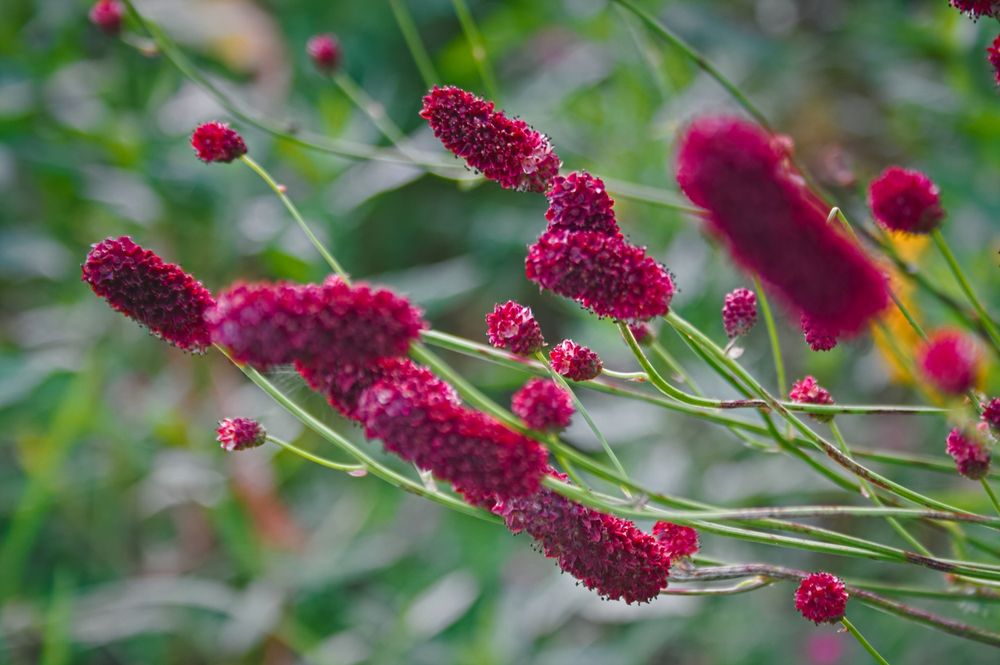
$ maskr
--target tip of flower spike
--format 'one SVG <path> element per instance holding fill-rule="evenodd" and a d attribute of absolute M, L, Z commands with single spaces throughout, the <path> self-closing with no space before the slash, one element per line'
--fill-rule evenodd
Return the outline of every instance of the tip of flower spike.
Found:
<path fill-rule="evenodd" d="M 800 320 L 800 327 L 807 343 L 813 351 L 827 351 L 831 350 L 837 346 L 838 342 L 837 336 L 821 326 L 814 323 L 807 315 L 803 314 Z"/>
<path fill-rule="evenodd" d="M 954 428 L 948 435 L 946 441 L 946 452 L 954 459 L 959 474 L 971 480 L 978 480 L 984 477 L 989 471 L 991 460 L 991 456 L 986 447 L 972 437 L 963 433 L 960 429 Z"/>
<path fill-rule="evenodd" d="M 587 381 L 595 378 L 602 372 L 603 364 L 597 354 L 587 347 L 577 344 L 571 340 L 564 340 L 550 350 L 549 358 L 552 369 L 565 378 L 575 381 Z"/>
<path fill-rule="evenodd" d="M 731 339 L 746 335 L 757 322 L 757 298 L 754 292 L 745 288 L 740 288 L 732 291 L 725 296 L 722 312 L 723 325 L 727 335 Z"/>
<path fill-rule="evenodd" d="M 669 522 L 661 521 L 655 524 L 653 528 L 653 534 L 667 550 L 672 561 L 678 559 L 692 556 L 698 552 L 700 548 L 698 534 L 695 529 Z"/>
<path fill-rule="evenodd" d="M 613 209 L 614 202 L 607 193 L 605 186 L 602 180 L 586 172 L 573 172 L 566 176 L 558 176 L 553 179 L 552 186 L 546 194 L 549 204 L 545 215 L 551 230 L 590 231 L 613 235 L 618 234 L 619 230 Z"/>
<path fill-rule="evenodd" d="M 306 47 L 307 53 L 314 65 L 320 72 L 328 74 L 336 70 L 341 62 L 342 54 L 342 48 L 336 36 L 332 34 L 320 34 L 312 37 L 308 40 Z"/>
<path fill-rule="evenodd" d="M 552 380 L 536 378 L 528 381 L 512 398 L 512 411 L 525 422 L 528 427 L 540 431 L 562 430 L 569 425 L 574 409 L 571 396 Z"/>
<path fill-rule="evenodd" d="M 996 0 L 950 0 L 951 5 L 974 20 L 984 17 L 1000 16 L 1000 3 Z"/>
<path fill-rule="evenodd" d="M 228 418 L 220 421 L 217 428 L 217 438 L 223 449 L 230 452 L 246 450 L 257 447 L 265 443 L 267 435 L 266 430 L 256 420 L 245 418 Z"/>
<path fill-rule="evenodd" d="M 940 202 L 939 189 L 926 175 L 918 171 L 892 166 L 883 171 L 869 186 L 869 205 L 876 220 L 884 227 L 890 230 L 907 233 L 928 233 L 940 226 L 945 214 Z"/>
<path fill-rule="evenodd" d="M 985 403 L 982 413 L 981 420 L 992 432 L 994 437 L 1000 439 L 1000 397 L 994 397 Z"/>
<path fill-rule="evenodd" d="M 191 144 L 195 151 L 198 158 L 207 163 L 215 162 L 228 163 L 246 154 L 247 148 L 242 137 L 226 123 L 218 122 L 208 122 L 198 126 L 193 133 L 191 139 Z"/>
<path fill-rule="evenodd" d="M 973 388 L 978 377 L 980 360 L 978 347 L 973 339 L 960 331 L 947 329 L 934 332 L 918 352 L 918 363 L 924 375 L 935 389 L 941 392 L 954 395 L 959 395 Z"/>
<path fill-rule="evenodd" d="M 110 35 L 116 35 L 120 32 L 124 14 L 124 7 L 119 0 L 98 0 L 92 7 L 89 12 L 89 18 L 92 23 L 106 33 Z"/>
<path fill-rule="evenodd" d="M 801 613 L 803 617 L 817 624 L 824 623 L 835 623 L 844 617 L 849 596 L 844 584 L 840 579 L 828 573 L 818 572 L 810 575 L 803 579 L 795 593 L 795 607 Z"/>
<path fill-rule="evenodd" d="M 486 315 L 487 333 L 489 341 L 494 347 L 508 350 L 519 355 L 531 356 L 542 348 L 544 341 L 540 327 L 530 308 L 513 301 L 495 305 L 494 311 Z"/>

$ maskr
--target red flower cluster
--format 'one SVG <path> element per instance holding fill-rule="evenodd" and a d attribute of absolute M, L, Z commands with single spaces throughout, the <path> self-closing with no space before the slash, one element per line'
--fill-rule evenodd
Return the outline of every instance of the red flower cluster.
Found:
<path fill-rule="evenodd" d="M 950 4 L 960 11 L 966 14 L 975 20 L 983 16 L 990 17 L 1000 15 L 1000 1 L 996 0 L 950 0 Z"/>
<path fill-rule="evenodd" d="M 451 387 L 425 368 L 412 364 L 398 366 L 394 377 L 377 381 L 361 394 L 357 407 L 358 418 L 365 428 L 367 437 L 381 439 L 386 449 L 451 483 L 474 503 L 484 505 L 487 496 L 502 500 L 530 496 L 539 490 L 541 479 L 547 468 L 547 452 L 536 442 L 505 427 L 495 420 L 458 403 Z"/>
<path fill-rule="evenodd" d="M 530 380 L 512 396 L 512 411 L 525 422 L 528 427 L 541 431 L 561 430 L 568 426 L 574 411 L 571 396 L 553 381 L 547 379 L 535 378 Z"/>
<path fill-rule="evenodd" d="M 562 341 L 550 351 L 549 360 L 553 370 L 565 378 L 575 381 L 584 381 L 596 378 L 602 371 L 603 365 L 598 355 L 590 349 L 567 339 Z"/>
<path fill-rule="evenodd" d="M 876 264 L 858 246 L 826 221 L 827 213 L 819 199 L 805 185 L 803 179 L 788 159 L 787 148 L 763 129 L 744 120 L 728 117 L 709 117 L 694 121 L 681 138 L 677 161 L 677 179 L 683 191 L 696 204 L 708 209 L 707 223 L 711 231 L 721 238 L 737 262 L 765 280 L 786 303 L 835 336 L 856 334 L 889 303 L 886 280 Z"/>
<path fill-rule="evenodd" d="M 828 391 L 821 387 L 813 376 L 808 375 L 801 380 L 793 384 L 789 394 L 789 399 L 793 402 L 806 404 L 829 405 L 834 404 L 834 400 Z"/>
<path fill-rule="evenodd" d="M 212 343 L 205 321 L 205 313 L 215 304 L 211 294 L 199 281 L 174 264 L 166 263 L 153 252 L 135 244 L 128 235 L 117 238 L 109 238 L 93 246 L 82 266 L 82 280 L 90 285 L 95 294 L 105 299 L 111 307 L 149 329 L 151 333 L 184 350 L 201 353 Z"/>
<path fill-rule="evenodd" d="M 124 8 L 122 4 L 119 0 L 98 0 L 91 8 L 89 14 L 90 21 L 106 33 L 110 35 L 117 35 L 120 31 L 124 13 Z"/>
<path fill-rule="evenodd" d="M 604 597 L 615 600 L 622 599 L 628 603 L 652 601 L 667 584 L 671 555 L 654 537 L 641 531 L 632 522 L 591 509 L 544 488 L 533 496 L 500 502 L 493 511 L 502 517 L 512 533 L 526 532 L 541 545 L 545 556 L 556 559 L 561 568 Z"/>
<path fill-rule="evenodd" d="M 215 162 L 228 163 L 246 154 L 247 148 L 242 137 L 225 123 L 219 122 L 210 122 L 199 125 L 192 134 L 191 143 L 196 152 L 198 158 L 207 163 Z"/>
<path fill-rule="evenodd" d="M 946 441 L 946 452 L 954 459 L 959 473 L 963 476 L 972 480 L 978 480 L 984 477 L 989 470 L 991 459 L 989 451 L 981 444 L 970 437 L 964 435 L 960 429 L 954 428 L 948 435 Z"/>
<path fill-rule="evenodd" d="M 331 34 L 320 34 L 312 37 L 307 41 L 306 50 L 308 55 L 318 70 L 323 73 L 330 73 L 336 70 L 340 63 L 342 55 L 342 48 L 336 36 Z"/>
<path fill-rule="evenodd" d="M 844 584 L 840 579 L 828 573 L 818 572 L 810 575 L 803 579 L 795 593 L 795 606 L 803 617 L 816 623 L 836 623 L 845 616 L 846 606 L 849 597 Z"/>
<path fill-rule="evenodd" d="M 981 419 L 992 431 L 995 437 L 1000 438 L 1000 397 L 994 397 L 987 402 L 983 408 Z"/>
<path fill-rule="evenodd" d="M 836 347 L 838 342 L 836 335 L 832 333 L 827 329 L 814 323 L 807 315 L 803 314 L 800 320 L 800 327 L 807 343 L 813 351 L 828 351 Z"/>
<path fill-rule="evenodd" d="M 908 233 L 928 233 L 940 226 L 945 214 L 941 206 L 939 189 L 926 175 L 918 171 L 893 166 L 886 169 L 879 177 L 872 181 L 869 187 L 869 204 L 875 219 L 887 229 Z"/>
<path fill-rule="evenodd" d="M 542 348 L 544 341 L 540 327 L 533 315 L 531 309 L 513 301 L 495 305 L 494 311 L 486 315 L 487 333 L 489 341 L 494 347 L 508 350 L 519 355 L 529 356 L 534 354 Z"/>
<path fill-rule="evenodd" d="M 226 346 L 237 360 L 261 368 L 294 362 L 322 370 L 350 363 L 366 364 L 378 358 L 403 355 L 426 325 L 419 311 L 405 299 L 388 290 L 373 288 L 363 284 L 348 285 L 338 277 L 332 276 L 321 285 L 275 284 L 237 284 L 220 295 L 216 306 L 207 316 L 213 341 Z"/>
<path fill-rule="evenodd" d="M 993 42 L 987 49 L 988 60 L 994 70 L 997 84 L 1000 85 L 1000 35 L 998 35 Z"/>
<path fill-rule="evenodd" d="M 959 395 L 973 388 L 977 380 L 979 369 L 979 353 L 975 342 L 960 331 L 947 329 L 935 332 L 920 350 L 918 360 L 923 373 L 935 389 L 948 394 Z"/>
<path fill-rule="evenodd" d="M 470 167 L 479 171 L 487 178 L 496 181 L 504 188 L 524 191 L 545 192 L 558 172 L 561 163 L 547 137 L 531 128 L 522 120 L 509 118 L 502 112 L 494 110 L 494 104 L 457 87 L 447 86 L 433 88 L 424 98 L 420 116 L 427 120 L 434 134 L 449 151 L 464 159 Z"/>
<path fill-rule="evenodd" d="M 644 248 L 631 245 L 619 234 L 613 235 L 584 231 L 545 231 L 529 249 L 525 265 L 526 277 L 542 287 L 576 301 L 600 316 L 608 316 L 620 320 L 647 320 L 667 313 L 674 291 L 674 286 L 670 276 L 660 264 L 647 255 Z"/>
<path fill-rule="evenodd" d="M 227 451 L 240 451 L 257 447 L 265 443 L 267 434 L 265 429 L 255 420 L 246 418 L 227 418 L 219 422 L 217 430 L 217 439 L 220 443 L 222 448 Z"/>
<path fill-rule="evenodd" d="M 676 524 L 671 522 L 659 521 L 653 526 L 653 534 L 669 553 L 671 561 L 692 556 L 698 552 L 700 547 L 697 531 L 693 528 Z"/>
<path fill-rule="evenodd" d="M 729 339 L 746 335 L 757 322 L 757 299 L 754 292 L 745 288 L 740 288 L 732 291 L 725 296 L 722 311 L 723 326 Z"/>
<path fill-rule="evenodd" d="M 552 187 L 546 195 L 549 201 L 549 207 L 545 215 L 550 231 L 592 231 L 608 235 L 618 234 L 619 230 L 613 209 L 614 202 L 607 193 L 602 180 L 585 172 L 572 172 L 567 177 L 558 176 L 553 180 Z"/>

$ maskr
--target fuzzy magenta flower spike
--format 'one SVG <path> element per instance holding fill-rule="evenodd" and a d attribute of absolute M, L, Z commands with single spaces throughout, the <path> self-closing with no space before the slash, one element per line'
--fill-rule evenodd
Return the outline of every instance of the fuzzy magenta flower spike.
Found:
<path fill-rule="evenodd" d="M 245 418 L 228 418 L 220 421 L 217 428 L 217 439 L 220 443 L 222 448 L 227 451 L 241 451 L 261 446 L 265 443 L 267 434 L 265 429 L 256 420 Z"/>
<path fill-rule="evenodd" d="M 828 573 L 818 572 L 810 575 L 803 579 L 795 593 L 795 606 L 803 617 L 817 624 L 824 623 L 836 623 L 844 617 L 849 596 L 844 584 L 840 579 Z"/>
<path fill-rule="evenodd" d="M 550 351 L 549 360 L 553 370 L 565 378 L 575 381 L 584 381 L 596 378 L 602 372 L 603 364 L 597 354 L 587 347 L 567 339 L 562 341 Z"/>
<path fill-rule="evenodd" d="M 120 33 L 124 15 L 124 8 L 122 4 L 119 0 L 98 0 L 92 7 L 89 12 L 89 18 L 92 23 L 109 35 L 116 35 Z"/>
<path fill-rule="evenodd" d="M 950 4 L 973 19 L 977 20 L 982 17 L 991 17 L 1000 15 L 1000 1 L 996 0 L 950 0 Z"/>
<path fill-rule="evenodd" d="M 876 221 L 889 230 L 915 234 L 928 233 L 939 227 L 945 215 L 940 203 L 939 189 L 927 176 L 918 171 L 892 166 L 883 171 L 879 177 L 872 181 L 869 187 L 869 205 Z"/>
<path fill-rule="evenodd" d="M 654 523 L 653 534 L 667 550 L 672 561 L 682 558 L 692 556 L 698 552 L 700 548 L 698 533 L 694 528 L 664 521 Z"/>
<path fill-rule="evenodd" d="M 192 134 L 191 143 L 199 159 L 207 163 L 229 163 L 247 153 L 247 148 L 242 137 L 226 123 L 218 122 L 208 122 L 198 126 Z"/>
<path fill-rule="evenodd" d="M 540 431 L 558 431 L 568 426 L 574 411 L 571 396 L 551 379 L 533 378 L 512 396 L 512 411 L 525 422 L 528 427 Z"/>
<path fill-rule="evenodd" d="M 974 387 L 979 373 L 979 350 L 973 339 L 959 330 L 944 329 L 931 334 L 929 339 L 918 352 L 918 363 L 928 381 L 936 390 L 953 395 L 960 395 Z"/>
<path fill-rule="evenodd" d="M 722 311 L 723 325 L 727 335 L 731 339 L 745 335 L 753 328 L 757 321 L 757 298 L 754 292 L 745 288 L 739 288 L 732 291 L 725 296 Z"/>
<path fill-rule="evenodd" d="M 972 480 L 978 480 L 984 477 L 989 471 L 991 460 L 991 456 L 988 450 L 983 445 L 972 438 L 963 434 L 960 429 L 956 428 L 951 430 L 946 439 L 946 452 L 954 459 L 958 472 L 963 476 Z"/>
<path fill-rule="evenodd" d="M 567 177 L 557 176 L 553 181 L 552 187 L 546 194 L 549 201 L 549 207 L 545 214 L 549 230 L 592 231 L 617 236 L 619 229 L 613 209 L 614 202 L 608 194 L 602 180 L 586 172 L 572 172 Z"/>
<path fill-rule="evenodd" d="M 494 311 L 486 315 L 487 333 L 490 344 L 497 348 L 508 350 L 519 355 L 530 356 L 540 350 L 544 344 L 544 340 L 539 324 L 532 314 L 531 309 L 513 301 L 495 305 Z"/>
<path fill-rule="evenodd" d="M 800 327 L 807 343 L 813 351 L 829 351 L 836 347 L 838 343 L 837 337 L 828 330 L 814 323 L 807 315 L 803 314 L 800 320 Z"/>

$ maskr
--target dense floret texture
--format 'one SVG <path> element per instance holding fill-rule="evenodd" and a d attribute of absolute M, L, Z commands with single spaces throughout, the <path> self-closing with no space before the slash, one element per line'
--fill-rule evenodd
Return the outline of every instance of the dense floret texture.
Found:
<path fill-rule="evenodd" d="M 542 348 L 544 341 L 540 327 L 533 315 L 531 309 L 513 301 L 495 305 L 494 311 L 486 315 L 488 341 L 495 347 L 508 350 L 519 355 L 532 355 Z"/>
<path fill-rule="evenodd" d="M 549 354 L 549 359 L 552 369 L 565 378 L 575 381 L 584 381 L 596 378 L 602 371 L 603 365 L 598 355 L 590 349 L 567 339 L 552 348 Z"/>
<path fill-rule="evenodd" d="M 613 201 L 608 194 L 602 180 L 586 172 L 573 172 L 564 177 L 557 176 L 547 194 L 549 205 L 546 215 L 549 230 L 590 231 L 613 235 L 618 233 L 619 229 L 613 209 Z"/>
<path fill-rule="evenodd" d="M 941 206 L 939 189 L 926 175 L 918 171 L 893 166 L 888 168 L 877 178 L 871 182 L 869 189 L 869 205 L 875 218 L 881 225 L 890 230 L 907 233 L 927 233 L 939 227 L 945 213 Z"/>
<path fill-rule="evenodd" d="M 571 395 L 550 379 L 534 378 L 530 380 L 512 396 L 512 411 L 525 422 L 528 427 L 541 431 L 561 430 L 568 426 L 574 411 Z"/>
<path fill-rule="evenodd" d="M 215 162 L 228 163 L 246 154 L 248 149 L 242 137 L 225 123 L 219 122 L 209 122 L 198 126 L 192 134 L 191 143 L 199 159 L 207 163 Z"/>
<path fill-rule="evenodd" d="M 754 292 L 745 288 L 740 288 L 732 291 L 725 296 L 722 311 L 723 326 L 729 339 L 745 335 L 755 326 L 757 319 L 757 298 Z"/>
<path fill-rule="evenodd" d="M 822 572 L 816 572 L 803 579 L 795 594 L 795 606 L 802 616 L 817 624 L 824 623 L 835 623 L 844 617 L 849 596 L 844 584 L 840 579 L 828 573 Z"/>
<path fill-rule="evenodd" d="M 697 553 L 700 547 L 698 533 L 694 528 L 660 520 L 653 526 L 653 534 L 668 552 L 672 561 L 681 558 L 690 557 Z"/>
<path fill-rule="evenodd" d="M 227 451 L 240 451 L 257 447 L 264 444 L 266 440 L 266 431 L 256 420 L 245 418 L 228 418 L 220 421 L 217 428 L 217 439 L 220 443 L 222 448 Z"/>
<path fill-rule="evenodd" d="M 958 472 L 963 476 L 972 480 L 978 480 L 984 477 L 989 471 L 991 460 L 991 455 L 984 445 L 964 433 L 956 427 L 948 435 L 946 441 L 946 452 L 954 459 Z"/>

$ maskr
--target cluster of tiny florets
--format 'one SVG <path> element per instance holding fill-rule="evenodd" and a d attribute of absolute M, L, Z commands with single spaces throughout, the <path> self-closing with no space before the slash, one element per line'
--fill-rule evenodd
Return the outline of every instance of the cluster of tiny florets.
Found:
<path fill-rule="evenodd" d="M 586 347 L 567 339 L 552 348 L 549 354 L 549 359 L 552 369 L 565 378 L 575 381 L 584 381 L 596 378 L 602 372 L 603 364 L 597 353 Z"/>
<path fill-rule="evenodd" d="M 908 233 L 928 233 L 939 227 L 945 213 L 941 206 L 939 189 L 926 175 L 918 171 L 893 166 L 888 168 L 877 178 L 871 182 L 869 189 L 869 204 L 874 217 L 881 225 L 890 230 Z"/>
<path fill-rule="evenodd" d="M 994 70 L 995 78 L 997 85 L 1000 85 L 1000 35 L 998 35 L 987 49 L 988 60 Z"/>
<path fill-rule="evenodd" d="M 226 163 L 231 162 L 247 153 L 247 147 L 242 137 L 226 123 L 218 122 L 208 122 L 198 126 L 192 134 L 191 143 L 199 159 L 207 163 L 215 162 Z"/>
<path fill-rule="evenodd" d="M 976 20 L 982 17 L 991 17 L 1000 15 L 1000 1 L 996 0 L 949 0 L 952 6 Z"/>
<path fill-rule="evenodd" d="M 560 568 L 606 598 L 640 603 L 651 601 L 667 586 L 671 555 L 654 537 L 638 529 L 632 522 L 588 508 L 546 488 L 532 496 L 499 503 L 494 509 L 513 533 L 525 532 L 538 542 L 547 557 L 556 559 Z"/>
<path fill-rule="evenodd" d="M 496 305 L 494 311 L 486 315 L 488 341 L 495 347 L 508 350 L 519 355 L 532 355 L 541 349 L 544 344 L 544 339 L 539 325 L 530 308 L 509 300 L 505 303 Z"/>
<path fill-rule="evenodd" d="M 114 35 L 120 33 L 124 12 L 124 8 L 122 4 L 119 0 L 98 0 L 92 7 L 89 12 L 89 20 L 107 34 Z"/>
<path fill-rule="evenodd" d="M 923 373 L 933 387 L 941 392 L 956 395 L 962 394 L 975 386 L 979 371 L 979 352 L 975 342 L 968 336 L 959 331 L 946 329 L 933 334 L 918 352 L 918 361 Z"/>
<path fill-rule="evenodd" d="M 613 201 L 608 194 L 602 180 L 586 172 L 573 172 L 564 177 L 558 175 L 553 181 L 552 187 L 546 195 L 550 204 L 545 215 L 550 230 L 584 231 L 592 231 L 605 234 L 617 234 L 619 230 L 613 209 Z"/>
<path fill-rule="evenodd" d="M 824 623 L 835 623 L 844 617 L 849 596 L 844 584 L 840 579 L 828 573 L 822 572 L 816 572 L 803 579 L 795 593 L 795 606 L 803 617 L 817 624 Z"/>
<path fill-rule="evenodd" d="M 723 325 L 727 335 L 730 339 L 746 335 L 757 322 L 757 298 L 754 292 L 745 288 L 738 288 L 727 294 L 724 299 L 722 314 Z"/>
<path fill-rule="evenodd" d="M 837 336 L 828 329 L 812 321 L 807 315 L 803 314 L 800 320 L 800 328 L 803 333 L 806 342 L 813 351 L 827 351 L 831 350 L 837 346 L 838 342 Z"/>
<path fill-rule="evenodd" d="M 531 128 L 522 120 L 509 118 L 502 112 L 494 110 L 494 104 L 454 86 L 433 87 L 424 98 L 420 116 L 427 120 L 435 135 L 449 151 L 466 160 L 470 167 L 479 171 L 487 178 L 496 181 L 504 188 L 524 191 L 545 192 L 558 172 L 561 163 L 547 137 Z"/>
<path fill-rule="evenodd" d="M 319 34 L 310 38 L 307 43 L 306 50 L 315 67 L 321 72 L 330 73 L 336 70 L 340 63 L 342 55 L 342 49 L 339 41 L 335 35 L 329 34 Z"/>
<path fill-rule="evenodd" d="M 552 380 L 539 378 L 535 378 L 530 380 L 512 396 L 512 411 L 525 422 L 528 427 L 541 431 L 561 430 L 568 426 L 574 411 L 571 395 Z"/>
<path fill-rule="evenodd" d="M 789 394 L 789 399 L 793 402 L 797 403 L 823 405 L 829 405 L 834 404 L 834 400 L 829 392 L 820 386 L 813 376 L 809 375 L 793 384 Z"/>
<path fill-rule="evenodd" d="M 653 526 L 653 534 L 668 552 L 671 560 L 692 556 L 698 552 L 700 547 L 698 533 L 694 528 L 660 520 Z"/>
<path fill-rule="evenodd" d="M 257 447 L 264 444 L 267 436 L 266 431 L 256 420 L 245 418 L 228 418 L 220 421 L 217 428 L 217 439 L 220 443 L 222 448 L 227 451 L 240 451 Z"/>
<path fill-rule="evenodd" d="M 695 120 L 680 137 L 676 171 L 678 184 L 691 201 L 709 211 L 705 218 L 710 231 L 721 239 L 735 261 L 775 290 L 792 310 L 807 315 L 813 324 L 836 336 L 857 334 L 890 303 L 886 279 L 878 265 L 852 240 L 827 223 L 827 209 L 807 185 L 789 159 L 787 146 L 758 126 L 740 118 L 708 117 Z"/>
<path fill-rule="evenodd" d="M 951 430 L 946 439 L 946 452 L 954 459 L 958 472 L 963 476 L 972 480 L 978 480 L 984 477 L 989 471 L 991 460 L 991 456 L 986 447 L 972 437 L 964 434 L 960 429 L 956 428 Z"/>
<path fill-rule="evenodd" d="M 402 297 L 386 289 L 374 288 L 364 284 L 349 285 L 334 275 L 321 284 L 239 284 L 220 294 L 217 305 L 207 316 L 212 333 L 212 340 L 228 348 L 235 359 L 262 369 L 275 365 L 298 362 L 310 367 L 331 368 L 347 363 L 367 363 L 377 358 L 405 355 L 411 343 L 426 325 L 419 310 Z"/>
<path fill-rule="evenodd" d="M 90 285 L 95 294 L 105 299 L 112 308 L 144 326 L 157 336 L 182 349 L 198 353 L 203 352 L 212 343 L 205 319 L 206 312 L 215 304 L 212 295 L 199 281 L 176 265 L 164 262 L 157 254 L 136 244 L 127 235 L 117 238 L 109 238 L 93 246 L 82 266 L 82 280 Z"/>
<path fill-rule="evenodd" d="M 1000 438 L 1000 397 L 994 397 L 986 402 L 983 408 L 981 419 L 984 424 L 990 429 L 995 437 Z"/>

